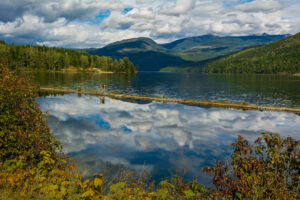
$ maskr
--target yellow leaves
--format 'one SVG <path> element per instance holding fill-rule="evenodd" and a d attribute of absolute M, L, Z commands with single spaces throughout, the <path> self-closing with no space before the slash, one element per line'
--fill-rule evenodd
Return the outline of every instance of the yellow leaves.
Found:
<path fill-rule="evenodd" d="M 64 197 L 67 193 L 67 189 L 63 186 L 61 186 L 60 188 L 60 192 Z"/>
<path fill-rule="evenodd" d="M 112 199 L 108 196 L 104 196 L 103 195 L 102 200 L 110 200 Z"/>
<path fill-rule="evenodd" d="M 85 189 L 89 187 L 90 180 L 88 179 L 84 181 L 81 185 L 82 188 Z"/>
<path fill-rule="evenodd" d="M 82 198 L 88 198 L 93 199 L 95 196 L 95 192 L 91 189 L 90 189 L 86 191 L 79 196 Z"/>
<path fill-rule="evenodd" d="M 114 184 L 110 186 L 110 190 L 112 193 L 116 193 L 121 190 L 123 190 L 126 186 L 127 184 L 124 182 L 120 182 L 115 184 Z"/>
<path fill-rule="evenodd" d="M 164 189 L 159 189 L 157 192 L 156 198 L 157 197 L 159 199 L 176 199 L 173 197 L 172 196 L 167 189 L 163 188 Z"/>
<path fill-rule="evenodd" d="M 99 178 L 95 178 L 94 180 L 94 184 L 95 188 L 98 188 L 102 186 L 103 182 L 103 180 Z"/>
<path fill-rule="evenodd" d="M 154 192 L 150 192 L 149 195 L 151 197 L 153 197 L 157 194 Z"/>
<path fill-rule="evenodd" d="M 193 191 L 191 190 L 188 190 L 184 191 L 184 193 L 186 198 L 191 198 L 195 197 L 195 195 Z"/>
<path fill-rule="evenodd" d="M 7 178 L 7 179 L 11 185 L 14 185 L 14 178 L 10 176 L 10 177 Z"/>
<path fill-rule="evenodd" d="M 93 179 L 88 179 L 83 182 L 79 181 L 77 183 L 80 187 L 82 191 L 82 192 L 80 195 L 81 198 L 86 199 L 99 199 L 102 195 L 102 186 L 104 182 L 103 178 L 102 180 L 103 175 L 101 174 L 97 174 L 99 175 L 93 175 L 96 177 Z"/>
<path fill-rule="evenodd" d="M 54 185 L 52 183 L 49 187 L 48 185 L 49 190 L 56 191 L 54 190 L 58 190 L 58 185 Z"/>
<path fill-rule="evenodd" d="M 64 164 L 67 164 L 67 161 L 64 159 L 59 160 Z"/>

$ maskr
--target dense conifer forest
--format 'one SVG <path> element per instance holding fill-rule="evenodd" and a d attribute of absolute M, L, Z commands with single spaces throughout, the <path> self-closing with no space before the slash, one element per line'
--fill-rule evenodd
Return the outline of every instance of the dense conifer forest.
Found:
<path fill-rule="evenodd" d="M 284 73 L 291 74 L 295 73 L 300 72 L 300 33 L 268 44 L 263 46 L 252 48 L 247 49 L 234 54 L 211 63 L 203 70 L 211 73 L 258 73 L 267 74 Z"/>
<path fill-rule="evenodd" d="M 122 59 L 118 60 L 117 59 L 113 60 L 112 58 L 105 56 L 95 56 L 80 52 L 75 50 L 71 50 L 62 48 L 51 48 L 43 46 L 19 45 L 12 44 L 12 45 L 7 44 L 1 40 L 0 45 L 0 59 L 8 64 L 9 68 L 13 70 L 42 70 L 57 71 L 69 68 L 71 67 L 82 70 L 85 70 L 89 68 L 97 68 L 103 71 L 107 71 L 127 73 L 135 73 L 136 69 L 130 60 L 126 56 Z"/>

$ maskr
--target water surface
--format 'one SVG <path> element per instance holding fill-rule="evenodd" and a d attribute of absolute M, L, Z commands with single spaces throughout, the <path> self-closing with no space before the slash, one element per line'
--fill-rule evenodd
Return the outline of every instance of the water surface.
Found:
<path fill-rule="evenodd" d="M 37 99 L 42 111 L 49 111 L 48 123 L 57 139 L 62 143 L 65 152 L 74 158 L 82 171 L 87 176 L 105 171 L 108 175 L 113 175 L 121 168 L 129 169 L 135 171 L 147 171 L 153 180 L 159 180 L 177 172 L 183 176 L 184 180 L 191 180 L 197 177 L 201 183 L 210 184 L 209 177 L 201 172 L 204 166 L 213 166 L 217 160 L 228 160 L 231 152 L 229 145 L 239 134 L 252 141 L 257 138 L 262 131 L 278 132 L 283 136 L 291 136 L 299 139 L 300 125 L 300 117 L 296 114 L 280 112 L 258 111 L 253 110 L 245 111 L 232 109 L 212 108 L 205 108 L 197 106 L 190 106 L 179 104 L 153 102 L 140 104 L 105 98 L 105 104 L 100 104 L 98 97 L 72 95 L 41 97 Z"/>
<path fill-rule="evenodd" d="M 189 99 L 195 99 L 220 100 L 240 102 L 245 102 L 262 105 L 270 105 L 292 107 L 300 107 L 300 77 L 273 75 L 243 75 L 199 74 L 170 73 L 154 72 L 141 72 L 136 75 L 114 74 L 80 73 L 76 73 L 28 72 L 30 73 L 22 73 L 27 77 L 43 86 L 54 87 L 60 87 L 76 89 L 80 87 L 85 90 L 97 90 L 102 82 L 106 85 L 108 91 L 117 91 L 128 94 L 135 94 L 153 96 L 164 96 L 172 98 Z"/>

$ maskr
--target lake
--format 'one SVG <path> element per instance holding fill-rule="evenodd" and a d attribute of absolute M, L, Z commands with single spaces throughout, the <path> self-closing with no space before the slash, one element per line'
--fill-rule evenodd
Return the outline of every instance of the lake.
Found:
<path fill-rule="evenodd" d="M 65 153 L 69 155 L 75 160 L 84 176 L 88 177 L 95 173 L 105 173 L 107 177 L 111 177 L 122 168 L 138 172 L 146 171 L 151 180 L 159 181 L 177 173 L 186 181 L 196 178 L 205 185 L 211 185 L 210 177 L 202 172 L 202 168 L 206 166 L 213 166 L 217 160 L 229 161 L 232 150 L 229 145 L 240 135 L 251 141 L 255 140 L 262 131 L 276 132 L 283 136 L 291 136 L 299 140 L 300 124 L 300 116 L 292 113 L 251 110 L 247 111 L 232 109 L 214 108 L 168 103 L 127 101 L 105 98 L 105 104 L 101 103 L 99 97 L 71 94 L 70 95 L 39 97 L 37 101 L 43 111 L 47 111 L 51 115 L 46 119 L 56 138 L 62 143 Z M 24 75 L 44 86 L 50 86 L 72 88 L 79 88 L 97 90 L 99 85 L 103 83 L 107 85 L 108 90 L 155 96 L 164 96 L 180 98 L 243 101 L 258 104 L 270 105 L 299 106 L 299 77 L 264 75 L 220 75 L 165 73 L 142 73 L 132 76 L 110 74 L 68 73 L 27 73 Z"/>

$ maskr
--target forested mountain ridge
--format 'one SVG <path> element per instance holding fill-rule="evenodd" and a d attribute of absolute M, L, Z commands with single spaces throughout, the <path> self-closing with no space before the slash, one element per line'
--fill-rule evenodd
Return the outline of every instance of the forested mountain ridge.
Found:
<path fill-rule="evenodd" d="M 9 68 L 13 70 L 46 70 L 55 71 L 69 68 L 71 67 L 83 70 L 90 68 L 97 68 L 103 71 L 107 71 L 127 73 L 135 73 L 136 69 L 135 67 L 129 59 L 125 57 L 118 60 L 105 56 L 98 56 L 80 52 L 75 50 L 71 50 L 62 48 L 52 48 L 43 46 L 39 46 L 7 44 L 1 40 L 0 45 L 0 60 L 8 64 Z"/>
<path fill-rule="evenodd" d="M 266 43 L 286 37 L 286 35 L 272 35 L 262 34 L 264 35 L 240 36 L 226 36 L 222 37 L 213 35 L 205 35 L 181 39 L 170 43 L 162 44 L 158 44 L 154 41 L 152 39 L 143 37 L 124 40 L 112 43 L 102 48 L 96 49 L 85 49 L 84 51 L 93 55 L 105 56 L 109 56 L 113 58 L 120 58 L 125 56 L 129 58 L 134 64 L 139 66 L 139 71 L 158 71 L 167 67 L 185 67 L 186 65 L 196 67 L 203 67 L 197 63 L 206 63 L 207 60 L 210 60 L 233 53 L 252 46 L 262 45 Z"/>
<path fill-rule="evenodd" d="M 91 55 L 108 56 L 114 59 L 118 59 L 124 57 L 128 57 L 135 65 L 139 66 L 139 70 L 144 71 L 158 71 L 162 68 L 169 66 L 179 66 L 184 65 L 190 63 L 190 62 L 183 59 L 177 56 L 172 55 L 167 53 L 165 48 L 161 46 L 151 39 L 142 37 L 140 38 L 136 38 L 114 42 L 102 48 L 98 49 L 89 49 L 83 50 Z"/>
<path fill-rule="evenodd" d="M 300 33 L 294 35 L 271 43 L 258 47 L 250 48 L 231 55 L 227 57 L 218 60 L 209 64 L 204 70 L 205 72 L 216 73 L 265 73 L 269 74 L 280 73 L 295 73 L 300 72 Z"/>

